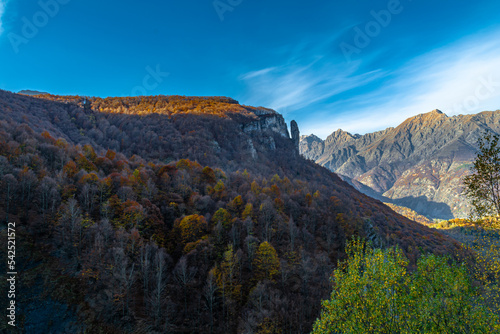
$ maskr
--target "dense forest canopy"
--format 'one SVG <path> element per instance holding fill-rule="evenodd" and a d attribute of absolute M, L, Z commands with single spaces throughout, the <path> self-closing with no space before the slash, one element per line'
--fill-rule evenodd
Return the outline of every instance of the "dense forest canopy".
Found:
<path fill-rule="evenodd" d="M 398 245 L 413 264 L 421 253 L 456 253 L 459 245 L 448 237 L 396 214 L 382 203 L 361 194 L 327 170 L 301 157 L 293 141 L 288 137 L 282 116 L 268 109 L 242 106 L 230 98 L 147 97 L 108 99 L 48 96 L 30 97 L 0 91 L 0 175 L 3 189 L 0 210 L 3 220 L 18 221 L 23 258 L 23 301 L 28 309 L 40 310 L 40 301 L 65 306 L 65 312 L 58 312 L 53 319 L 61 331 L 87 330 L 93 333 L 147 332 L 198 333 L 302 333 L 310 331 L 319 313 L 322 299 L 327 298 L 330 291 L 329 277 L 338 260 L 345 258 L 345 241 L 355 235 L 370 240 L 376 247 Z M 25 316 L 21 326 L 49 331 L 49 319 Z"/>
<path fill-rule="evenodd" d="M 251 117 L 255 117 L 254 113 L 260 113 L 275 114 L 274 110 L 262 107 L 241 106 L 235 99 L 227 97 L 200 97 L 178 96 L 165 96 L 161 95 L 155 96 L 123 97 L 110 97 L 106 98 L 94 97 L 68 96 L 60 96 L 48 94 L 34 95 L 40 98 L 59 102 L 77 104 L 95 111 L 103 112 L 142 115 L 153 113 L 170 115 L 183 113 L 198 114 L 210 114 L 225 117 L 229 114 L 241 114 Z"/>

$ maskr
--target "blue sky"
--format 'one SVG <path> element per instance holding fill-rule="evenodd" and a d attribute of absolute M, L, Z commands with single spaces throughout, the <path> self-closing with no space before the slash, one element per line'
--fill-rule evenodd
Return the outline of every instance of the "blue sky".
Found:
<path fill-rule="evenodd" d="M 0 89 L 15 91 L 33 89 L 58 94 L 73 94 L 97 96 L 121 96 L 146 94 L 213 95 L 231 96 L 244 104 L 271 107 L 284 114 L 287 121 L 296 119 L 303 135 L 313 133 L 323 138 L 339 128 L 355 133 L 365 133 L 396 125 L 408 117 L 437 108 L 450 115 L 500 109 L 500 1 L 490 0 L 477 2 L 458 0 L 321 1 L 269 0 L 98 1 L 92 0 L 0 0 Z"/>

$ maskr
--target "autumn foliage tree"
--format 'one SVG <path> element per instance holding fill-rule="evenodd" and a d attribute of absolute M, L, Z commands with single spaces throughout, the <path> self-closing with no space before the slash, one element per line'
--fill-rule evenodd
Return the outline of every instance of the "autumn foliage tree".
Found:
<path fill-rule="evenodd" d="M 329 299 L 324 301 L 321 317 L 315 322 L 313 334 L 353 333 L 478 333 L 497 332 L 500 328 L 500 318 L 489 310 L 473 285 L 465 266 L 449 262 L 449 258 L 432 255 L 424 255 L 419 259 L 417 270 L 412 273 L 408 267 L 409 261 L 399 248 L 373 249 L 360 239 L 354 239 L 347 246 L 348 259 L 335 270 L 332 277 L 333 290 Z"/>
<path fill-rule="evenodd" d="M 255 258 L 253 262 L 253 266 L 255 270 L 255 274 L 254 278 L 258 281 L 263 280 L 269 280 L 271 281 L 275 279 L 279 273 L 280 268 L 280 264 L 278 256 L 276 251 L 272 245 L 269 242 L 265 241 L 259 245 Z"/>
<path fill-rule="evenodd" d="M 479 138 L 478 142 L 479 150 L 475 160 L 471 169 L 472 175 L 464 177 L 465 194 L 470 200 L 473 207 L 473 213 L 479 218 L 490 215 L 495 215 L 500 216 L 500 136 L 496 134 L 486 133 L 483 138 Z"/>
<path fill-rule="evenodd" d="M 225 209 L 223 208 L 219 208 L 214 214 L 212 218 L 212 221 L 215 225 L 220 224 L 225 228 L 230 228 L 232 220 L 231 214 Z"/>
<path fill-rule="evenodd" d="M 223 259 L 220 264 L 221 265 L 216 266 L 213 272 L 215 276 L 217 284 L 219 288 L 222 293 L 224 299 L 230 298 L 235 302 L 241 298 L 241 291 L 242 287 L 241 282 L 239 278 L 240 268 L 241 262 L 240 255 L 234 252 L 233 248 L 230 244 L 227 251 L 223 255 Z"/>
<path fill-rule="evenodd" d="M 180 222 L 179 227 L 181 239 L 184 244 L 195 241 L 202 237 L 206 233 L 207 227 L 207 223 L 204 217 L 196 214 L 194 215 L 185 216 Z"/>

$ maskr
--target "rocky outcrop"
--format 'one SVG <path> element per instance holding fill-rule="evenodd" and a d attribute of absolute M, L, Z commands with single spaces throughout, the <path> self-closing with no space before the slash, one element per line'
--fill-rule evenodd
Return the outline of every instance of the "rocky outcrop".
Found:
<path fill-rule="evenodd" d="M 295 120 L 292 120 L 291 123 L 291 127 L 290 129 L 292 140 L 298 152 L 299 149 L 300 139 L 300 132 L 297 124 Z"/>
<path fill-rule="evenodd" d="M 253 159 L 256 159 L 257 157 L 257 152 L 255 148 L 251 139 L 249 137 L 247 140 L 248 145 L 248 149 Z"/>
<path fill-rule="evenodd" d="M 408 207 L 431 218 L 444 218 L 463 217 L 468 214 L 469 206 L 462 194 L 462 179 L 468 172 L 471 163 L 475 156 L 477 139 L 486 131 L 500 132 L 500 111 L 483 112 L 475 115 L 462 115 L 449 117 L 438 109 L 409 118 L 397 127 L 360 136 L 340 130 L 335 131 L 324 141 L 313 135 L 301 137 L 300 150 L 302 155 L 317 162 L 342 176 L 360 190 L 379 199 Z"/>
<path fill-rule="evenodd" d="M 254 131 L 264 131 L 269 130 L 277 133 L 286 138 L 290 138 L 287 126 L 283 116 L 279 114 L 273 110 L 265 108 L 259 108 L 255 110 L 252 110 L 257 117 L 254 121 L 249 122 L 242 124 L 242 130 L 248 133 Z"/>
<path fill-rule="evenodd" d="M 287 126 L 283 116 L 271 109 L 265 108 L 255 108 L 251 110 L 255 117 L 251 120 L 246 119 L 240 124 L 244 133 L 253 133 L 257 132 L 261 134 L 261 139 L 268 149 L 272 151 L 276 150 L 276 141 L 270 133 L 276 133 L 286 138 L 290 138 Z M 254 160 L 257 156 L 257 152 L 253 144 L 252 140 L 249 139 L 249 151 Z"/>

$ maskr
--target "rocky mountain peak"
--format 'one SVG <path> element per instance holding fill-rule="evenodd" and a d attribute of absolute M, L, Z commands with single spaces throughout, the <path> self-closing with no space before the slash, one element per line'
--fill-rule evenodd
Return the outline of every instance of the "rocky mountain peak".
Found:
<path fill-rule="evenodd" d="M 397 127 L 396 127 L 392 134 L 397 137 L 406 136 L 415 132 L 428 132 L 430 128 L 434 128 L 438 127 L 445 122 L 447 122 L 450 118 L 440 110 L 436 109 L 429 112 L 416 115 L 407 119 Z"/>
<path fill-rule="evenodd" d="M 313 142 L 316 141 L 323 141 L 320 138 L 313 134 L 309 134 L 311 135 L 304 135 L 300 136 L 300 140 L 303 141 Z"/>
<path fill-rule="evenodd" d="M 359 134 L 353 135 L 348 132 L 341 129 L 338 129 L 338 130 L 334 132 L 326 138 L 325 143 L 332 144 L 340 145 L 350 141 L 353 141 L 361 136 L 357 135 Z"/>
<path fill-rule="evenodd" d="M 444 118 L 448 118 L 448 116 L 444 113 L 438 109 L 434 109 L 426 114 L 424 114 L 425 117 L 437 119 Z"/>
<path fill-rule="evenodd" d="M 299 150 L 302 154 L 305 157 L 312 160 L 316 160 L 323 155 L 324 151 L 324 141 L 318 137 L 313 134 L 309 135 L 305 135 L 300 137 Z"/>

